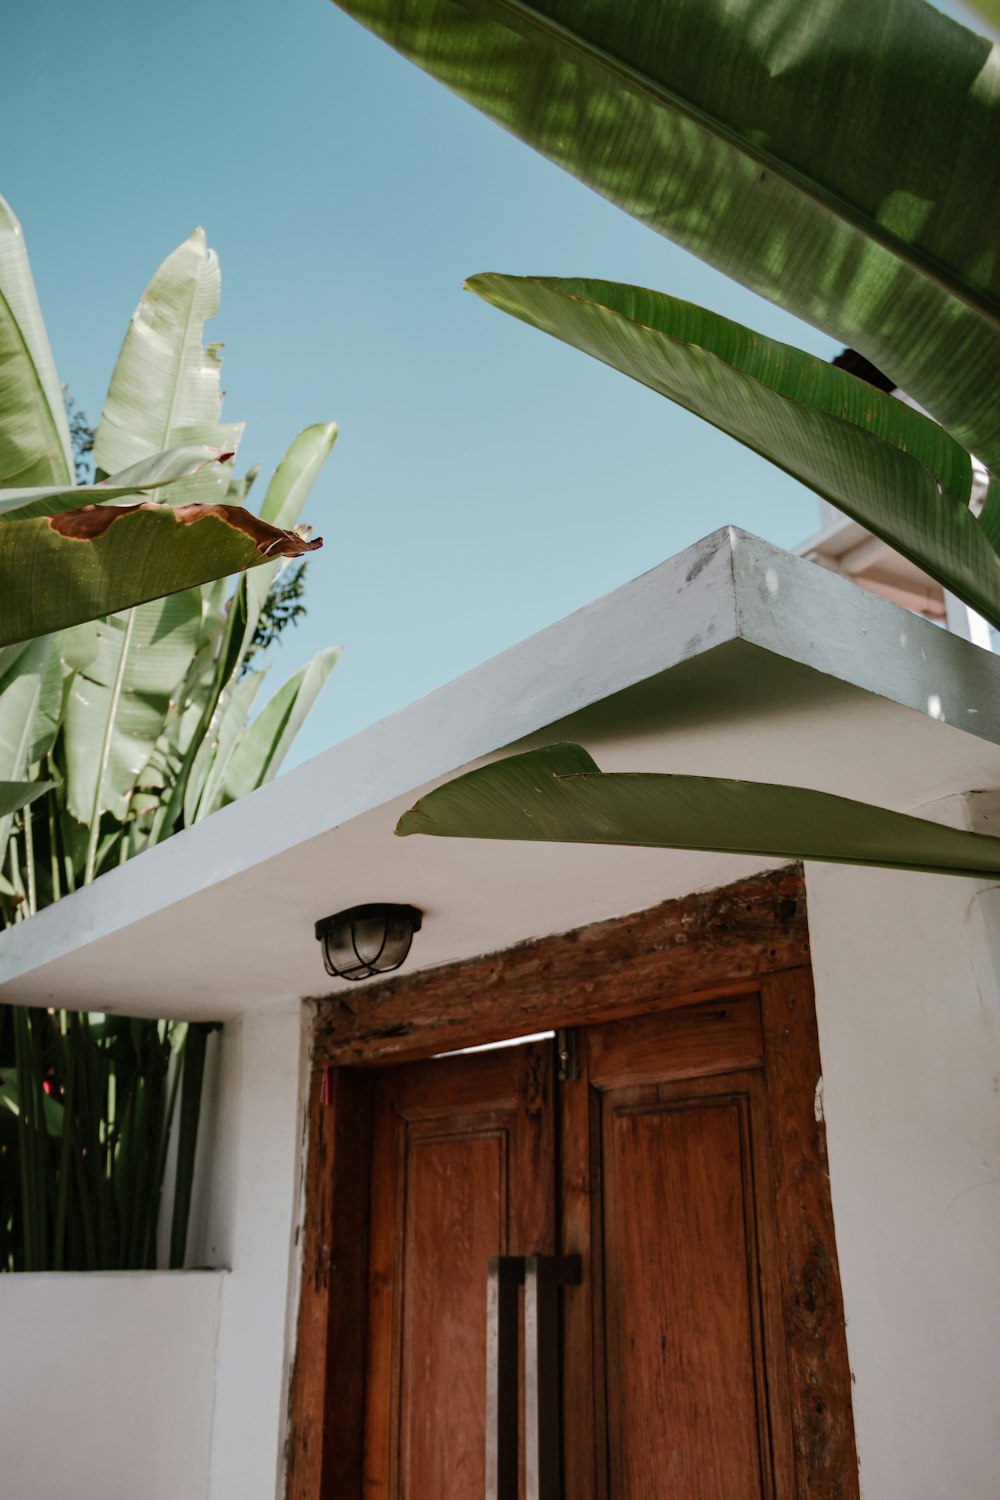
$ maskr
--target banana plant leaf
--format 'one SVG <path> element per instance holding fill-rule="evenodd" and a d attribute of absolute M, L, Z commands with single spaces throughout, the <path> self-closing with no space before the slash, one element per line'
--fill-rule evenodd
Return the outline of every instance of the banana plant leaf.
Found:
<path fill-rule="evenodd" d="M 0 529 L 0 646 L 43 635 L 285 556 L 296 557 L 321 545 L 321 539 L 309 540 L 270 526 L 241 508 L 218 504 L 168 507 L 145 502 L 134 506 L 95 506 L 45 519 L 6 522 Z"/>
<path fill-rule="evenodd" d="M 224 778 L 224 796 L 219 800 L 223 804 L 233 801 L 264 784 L 276 775 L 300 728 L 318 697 L 341 653 L 339 647 L 329 647 L 320 651 L 279 689 L 240 737 L 230 759 Z"/>
<path fill-rule="evenodd" d="M 632 215 L 743 284 L 866 355 L 991 468 L 1000 467 L 1000 264 L 996 201 L 985 165 L 1000 158 L 1000 92 L 993 87 L 989 43 L 919 0 L 827 0 L 821 7 L 792 0 L 658 0 L 624 7 L 616 0 L 337 0 L 343 9 L 504 127 Z"/>
<path fill-rule="evenodd" d="M 0 682 L 0 774 L 15 800 L 15 810 L 31 798 L 16 801 L 21 782 L 34 779 L 28 775 L 34 759 L 33 752 L 36 719 L 46 685 L 51 655 L 51 642 L 48 638 L 32 641 Z M 0 813 L 0 850 L 5 849 L 12 825 L 11 813 Z"/>
<path fill-rule="evenodd" d="M 7 487 L 65 485 L 72 483 L 73 467 L 70 437 L 63 398 L 31 274 L 21 226 L 5 201 L 0 197 L 0 485 Z"/>
<path fill-rule="evenodd" d="M 230 686 L 223 696 L 213 726 L 214 732 L 203 736 L 193 761 L 184 803 L 184 821 L 187 826 L 207 816 L 221 805 L 224 799 L 225 781 L 232 757 L 241 736 L 245 734 L 249 716 L 267 671 L 249 672 Z"/>
<path fill-rule="evenodd" d="M 93 504 L 106 504 L 136 499 L 175 484 L 213 465 L 225 464 L 233 455 L 202 445 L 190 444 L 159 454 L 152 459 L 142 461 L 100 483 L 80 486 L 51 486 L 15 489 L 0 489 L 0 521 L 29 519 L 51 515 Z"/>
<path fill-rule="evenodd" d="M 0 818 L 6 818 L 35 800 L 53 787 L 54 783 L 49 781 L 29 782 L 20 782 L 0 781 Z"/>
<path fill-rule="evenodd" d="M 260 510 L 261 519 L 277 527 L 287 530 L 295 526 L 316 480 L 336 441 L 338 430 L 336 423 L 313 424 L 298 434 L 289 447 L 270 480 Z M 246 593 L 246 619 L 241 647 L 233 664 L 237 668 L 251 642 L 261 610 L 281 564 L 276 563 L 246 576 L 244 582 Z"/>
<path fill-rule="evenodd" d="M 399 835 L 422 833 L 451 837 L 625 845 L 733 852 L 1000 880 L 1000 839 L 961 831 L 915 817 L 823 792 L 787 786 L 693 776 L 644 773 L 602 773 L 587 752 L 579 745 L 561 744 L 510 757 L 465 774 L 425 795 L 397 823 Z"/>
<path fill-rule="evenodd" d="M 75 674 L 63 715 L 63 753 L 66 805 L 72 817 L 92 828 L 106 810 L 122 821 L 128 812 L 128 797 L 161 732 L 177 688 L 196 648 L 201 621 L 201 597 L 199 589 L 189 589 L 140 606 L 129 612 L 90 622 L 63 636 L 63 658 Z"/>
<path fill-rule="evenodd" d="M 93 458 L 99 475 L 115 473 L 176 446 L 199 443 L 230 454 L 237 449 L 243 424 L 221 424 L 220 358 L 218 345 L 202 346 L 203 323 L 217 313 L 221 281 L 217 255 L 207 247 L 204 231 L 198 228 L 168 256 L 151 278 L 130 321 L 111 379 L 94 442 Z M 224 499 L 230 477 L 228 472 L 202 473 L 185 486 L 178 500 L 203 503 Z"/>
<path fill-rule="evenodd" d="M 1000 558 L 987 529 L 969 510 L 973 469 L 969 454 L 937 424 L 901 402 L 840 369 L 701 308 L 657 292 L 601 281 L 484 275 L 471 278 L 466 286 L 492 305 L 610 365 L 707 420 L 787 471 L 928 572 L 1000 629 Z"/>
<path fill-rule="evenodd" d="M 1000 0 L 967 0 L 968 7 L 976 12 L 995 28 L 1000 28 Z"/>

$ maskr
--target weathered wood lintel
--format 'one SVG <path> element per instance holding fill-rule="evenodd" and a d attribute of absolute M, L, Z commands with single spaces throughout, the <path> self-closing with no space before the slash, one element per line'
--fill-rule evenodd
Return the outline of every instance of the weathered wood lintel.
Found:
<path fill-rule="evenodd" d="M 459 1048 L 571 1025 L 580 1025 L 688 1002 L 695 996 L 738 992 L 763 976 L 810 962 L 804 879 L 801 866 L 788 866 L 715 890 L 665 902 L 645 911 L 529 942 L 496 954 L 357 987 L 319 1000 L 314 1035 L 314 1067 L 409 1060 Z"/>

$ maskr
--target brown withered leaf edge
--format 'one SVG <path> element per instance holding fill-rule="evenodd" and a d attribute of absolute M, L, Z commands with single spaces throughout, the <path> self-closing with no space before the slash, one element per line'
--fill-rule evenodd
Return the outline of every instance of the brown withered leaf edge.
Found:
<path fill-rule="evenodd" d="M 93 541 L 105 534 L 111 525 L 121 517 L 139 511 L 168 512 L 181 525 L 191 525 L 209 516 L 214 516 L 234 529 L 243 532 L 255 545 L 257 552 L 268 557 L 295 557 L 322 547 L 322 538 L 307 539 L 292 531 L 276 528 L 240 506 L 219 503 L 209 504 L 191 504 L 169 507 L 150 502 L 141 502 L 129 506 L 91 505 L 57 514 L 49 518 L 49 528 L 67 539 L 82 541 Z"/>

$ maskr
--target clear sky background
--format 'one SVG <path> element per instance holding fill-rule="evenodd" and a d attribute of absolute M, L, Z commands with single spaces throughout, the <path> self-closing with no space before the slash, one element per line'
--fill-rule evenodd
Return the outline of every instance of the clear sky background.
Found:
<path fill-rule="evenodd" d="M 199 223 L 222 260 L 222 308 L 208 335 L 225 344 L 226 419 L 247 421 L 239 467 L 261 462 L 264 480 L 303 425 L 335 418 L 342 434 L 305 514 L 326 545 L 309 563 L 308 617 L 272 654 L 272 688 L 321 646 L 341 642 L 346 649 L 288 764 L 314 754 L 643 571 L 728 522 L 790 547 L 817 529 L 814 494 L 710 427 L 632 382 L 461 292 L 462 278 L 480 271 L 601 277 L 651 286 L 692 300 L 827 358 L 837 352 L 832 340 L 765 303 L 627 217 L 460 102 L 324 0 L 91 0 L 5 0 L 0 191 L 21 220 L 60 377 L 95 422 L 128 318 L 156 264 Z"/>

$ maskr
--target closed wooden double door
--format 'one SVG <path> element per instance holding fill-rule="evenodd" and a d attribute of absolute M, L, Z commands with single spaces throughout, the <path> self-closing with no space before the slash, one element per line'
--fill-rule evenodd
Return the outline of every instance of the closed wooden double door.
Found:
<path fill-rule="evenodd" d="M 839 1294 L 824 1174 L 815 1147 L 815 1045 L 796 1042 L 811 995 L 807 971 L 757 991 L 683 1005 L 537 1042 L 378 1070 L 372 1100 L 363 1479 L 368 1500 L 480 1500 L 496 1491 L 498 1442 L 501 1486 L 529 1500 L 557 1500 L 545 1487 L 556 1482 L 564 1500 L 764 1500 L 852 1494 L 854 1479 L 832 1434 L 850 1420 Z M 495 1421 L 496 1327 L 487 1328 L 489 1264 L 496 1256 L 519 1268 L 531 1256 L 579 1258 L 551 1262 L 572 1280 L 557 1291 L 558 1317 L 524 1335 L 521 1291 L 514 1430 L 490 1431 Z M 537 1475 L 538 1423 L 550 1458 Z"/>

